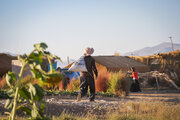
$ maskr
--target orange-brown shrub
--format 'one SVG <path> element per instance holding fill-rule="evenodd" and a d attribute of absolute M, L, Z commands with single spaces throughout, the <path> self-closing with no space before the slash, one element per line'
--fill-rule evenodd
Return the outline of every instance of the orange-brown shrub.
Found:
<path fill-rule="evenodd" d="M 6 78 L 5 75 L 1 78 L 0 79 L 0 89 L 4 89 L 9 87 L 8 86 L 6 82 Z"/>
<path fill-rule="evenodd" d="M 25 76 L 21 81 L 21 84 L 32 83 L 34 82 L 34 78 L 30 75 Z"/>
<path fill-rule="evenodd" d="M 67 89 L 68 81 L 68 80 L 69 79 L 65 78 L 63 80 L 58 83 L 59 90 L 66 90 Z"/>
<path fill-rule="evenodd" d="M 106 92 L 108 88 L 109 82 L 109 73 L 107 72 L 102 72 L 98 73 L 98 76 L 96 80 L 95 81 L 96 91 L 99 92 Z"/>
<path fill-rule="evenodd" d="M 73 78 L 67 86 L 67 90 L 70 91 L 75 91 L 79 90 L 80 83 L 80 79 L 75 79 L 77 80 L 74 79 Z"/>
<path fill-rule="evenodd" d="M 67 90 L 69 91 L 73 91 L 73 80 L 75 79 L 71 80 L 69 84 L 67 86 Z"/>
<path fill-rule="evenodd" d="M 29 82 L 34 84 L 38 83 L 38 80 L 36 80 L 33 78 L 31 77 L 33 76 L 28 75 L 26 76 L 21 80 L 21 84 L 29 83 Z M 6 82 L 6 75 L 5 75 L 1 78 L 0 79 L 0 88 L 3 89 L 8 88 L 8 86 Z"/>
<path fill-rule="evenodd" d="M 59 90 L 65 90 L 65 87 L 63 82 L 62 80 L 59 84 Z"/>

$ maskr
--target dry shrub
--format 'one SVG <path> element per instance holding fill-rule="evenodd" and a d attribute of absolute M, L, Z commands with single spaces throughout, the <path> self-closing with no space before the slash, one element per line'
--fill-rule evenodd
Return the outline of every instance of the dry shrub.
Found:
<path fill-rule="evenodd" d="M 67 90 L 70 91 L 78 91 L 79 89 L 80 83 L 80 79 L 75 79 L 73 78 L 67 86 Z"/>
<path fill-rule="evenodd" d="M 109 73 L 107 72 L 100 72 L 99 74 L 98 72 L 98 77 L 95 81 L 96 89 L 97 92 L 106 92 L 108 88 L 109 82 Z"/>
<path fill-rule="evenodd" d="M 64 78 L 63 80 L 58 83 L 59 90 L 66 90 L 67 88 L 68 83 L 69 79 L 68 78 Z"/>
<path fill-rule="evenodd" d="M 59 84 L 59 90 L 65 90 L 65 86 L 63 81 L 62 80 Z"/>
<path fill-rule="evenodd" d="M 6 82 L 6 78 L 5 75 L 1 78 L 0 79 L 0 89 L 4 89 L 8 88 L 8 86 Z"/>
<path fill-rule="evenodd" d="M 109 89 L 107 90 L 115 94 L 122 96 L 127 96 L 129 92 L 130 80 L 126 75 L 124 72 L 123 74 L 121 70 L 120 72 L 115 73 L 111 73 L 109 81 L 110 85 Z"/>
<path fill-rule="evenodd" d="M 36 80 L 30 75 L 25 76 L 21 81 L 21 84 L 32 83 L 33 84 L 37 84 L 38 82 L 38 80 Z M 6 75 L 5 75 L 1 78 L 0 79 L 0 87 L 1 89 L 5 89 L 9 87 L 8 86 L 6 82 Z M 15 83 L 14 82 L 14 84 L 15 84 Z"/>
<path fill-rule="evenodd" d="M 21 84 L 32 83 L 34 82 L 34 78 L 30 75 L 25 76 L 21 81 Z"/>
<path fill-rule="evenodd" d="M 67 86 L 67 90 L 69 91 L 73 91 L 73 80 L 71 80 L 69 84 Z"/>

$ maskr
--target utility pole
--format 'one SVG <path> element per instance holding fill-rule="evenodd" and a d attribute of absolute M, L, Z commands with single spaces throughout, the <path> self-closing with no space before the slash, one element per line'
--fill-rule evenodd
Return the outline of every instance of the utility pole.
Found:
<path fill-rule="evenodd" d="M 174 50 L 174 48 L 172 40 L 172 36 L 170 36 L 169 39 L 171 40 L 172 50 L 173 52 Z"/>
<path fill-rule="evenodd" d="M 133 51 L 131 54 L 132 58 L 133 56 Z"/>
<path fill-rule="evenodd" d="M 67 56 L 67 62 L 69 66 L 69 56 Z"/>

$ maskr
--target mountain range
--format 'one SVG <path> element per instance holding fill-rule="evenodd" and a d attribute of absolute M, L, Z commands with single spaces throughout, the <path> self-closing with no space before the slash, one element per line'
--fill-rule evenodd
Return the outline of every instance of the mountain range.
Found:
<path fill-rule="evenodd" d="M 122 55 L 125 56 L 133 56 L 131 55 L 136 56 L 144 56 L 153 55 L 159 53 L 164 53 L 172 51 L 172 47 L 171 43 L 167 42 L 166 42 L 159 44 L 155 46 L 150 47 L 146 47 L 141 49 L 130 52 L 128 52 Z M 63 62 L 57 61 L 57 66 L 60 66 L 62 68 L 66 66 L 67 64 L 68 66 L 68 62 L 66 61 Z M 180 44 L 173 44 L 174 48 L 174 50 L 180 50 Z M 6 52 L 6 54 L 8 54 L 12 56 L 15 56 L 18 55 L 10 52 Z M 70 63 L 74 62 L 75 61 L 74 59 L 70 59 L 69 62 Z"/>
<path fill-rule="evenodd" d="M 131 55 L 136 56 L 144 56 L 153 55 L 159 53 L 166 53 L 172 51 L 172 47 L 171 43 L 167 42 L 163 42 L 165 43 L 162 43 L 152 47 L 147 47 L 137 50 L 130 52 L 128 52 L 122 55 L 127 56 L 133 56 Z M 174 50 L 180 50 L 180 44 L 173 44 Z"/>

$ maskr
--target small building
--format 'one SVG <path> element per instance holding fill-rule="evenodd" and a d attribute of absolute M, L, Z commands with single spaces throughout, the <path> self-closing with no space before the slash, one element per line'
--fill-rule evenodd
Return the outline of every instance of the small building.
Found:
<path fill-rule="evenodd" d="M 19 73 L 21 68 L 22 64 L 18 59 L 17 61 L 17 56 L 12 56 L 4 53 L 0 53 L 0 78 L 4 76 L 7 72 L 8 74 L 8 71 L 12 71 L 16 73 L 17 74 Z M 49 70 L 49 63 L 46 57 L 43 57 L 42 68 L 44 71 L 48 72 Z M 24 76 L 29 75 L 31 75 L 30 69 L 28 68 L 24 71 Z M 54 61 L 56 60 L 52 60 L 53 68 L 56 69 L 57 65 L 58 64 Z M 28 67 L 28 65 L 26 66 Z"/>
<path fill-rule="evenodd" d="M 12 67 L 11 71 L 17 74 L 19 74 L 22 66 L 22 63 L 18 60 L 12 60 L 11 63 L 11 69 Z M 50 71 L 50 65 L 47 58 L 45 57 L 43 57 L 43 61 L 41 65 L 43 71 L 44 70 L 46 72 Z M 24 77 L 28 75 L 32 75 L 30 69 L 29 65 L 28 63 L 25 67 L 25 69 L 23 73 L 23 77 Z M 55 60 L 51 60 L 53 69 L 55 69 L 56 71 L 57 66 L 57 62 Z"/>
<path fill-rule="evenodd" d="M 121 70 L 123 71 L 127 71 L 130 70 L 131 67 L 135 67 L 137 71 L 142 73 L 151 71 L 149 66 L 142 63 L 134 60 L 126 56 L 91 56 L 95 59 L 97 70 L 98 68 L 98 72 L 99 71 L 105 70 L 103 71 L 117 72 Z M 70 64 L 65 67 L 65 68 L 69 68 L 73 63 Z"/>
<path fill-rule="evenodd" d="M 138 62 L 126 56 L 93 56 L 93 57 L 95 60 L 97 69 L 99 70 L 100 69 L 104 69 L 111 72 L 117 72 L 121 70 L 123 71 L 127 71 L 130 70 L 131 67 L 135 67 L 137 71 L 142 73 L 144 72 L 148 72 L 150 71 L 150 67 L 149 66 L 144 64 L 140 62 Z"/>

